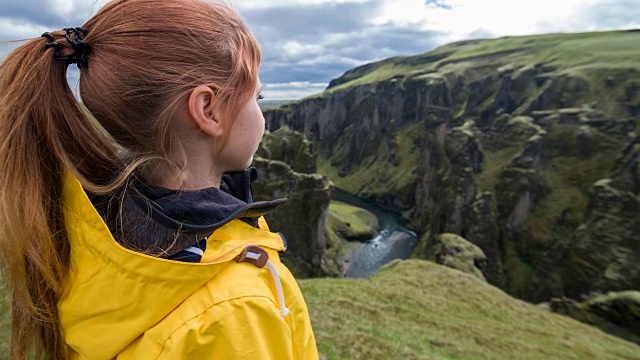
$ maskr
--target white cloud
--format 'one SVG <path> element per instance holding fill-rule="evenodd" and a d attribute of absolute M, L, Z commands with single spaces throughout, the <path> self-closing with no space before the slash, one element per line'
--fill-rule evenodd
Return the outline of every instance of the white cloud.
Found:
<path fill-rule="evenodd" d="M 337 63 L 346 65 L 352 67 L 362 65 L 366 62 L 348 57 L 331 54 L 328 54 L 315 57 L 311 57 L 298 62 L 297 65 L 310 66 L 316 66 L 322 64 L 335 64 Z"/>
<path fill-rule="evenodd" d="M 0 32 L 2 35 L 2 39 L 6 39 L 19 40 L 31 38 L 36 34 L 44 32 L 48 30 L 45 26 L 32 22 L 21 20 L 14 19 L 10 18 L 4 18 L 0 17 Z"/>
<path fill-rule="evenodd" d="M 315 55 L 321 52 L 324 48 L 319 44 L 303 44 L 297 41 L 287 41 L 282 47 L 283 52 L 284 51 L 285 55 L 293 57 L 304 56 L 308 56 Z"/>
<path fill-rule="evenodd" d="M 446 8 L 435 6 L 424 6 L 424 1 L 387 0 L 379 16 L 374 19 L 375 24 L 393 24 L 399 26 L 415 26 L 425 30 L 434 30 L 449 34 L 442 42 L 454 41 L 468 38 L 472 34 L 480 31 L 498 36 L 509 35 L 513 36 L 555 32 L 571 32 L 616 29 L 616 26 L 604 27 L 590 21 L 583 16 L 591 9 L 604 1 L 608 1 L 612 7 L 623 7 L 628 11 L 634 12 L 640 15 L 640 1 L 630 1 L 624 4 L 625 0 L 441 0 L 440 4 L 446 5 Z M 640 19 L 634 24 L 626 24 L 626 26 L 640 26 Z"/>

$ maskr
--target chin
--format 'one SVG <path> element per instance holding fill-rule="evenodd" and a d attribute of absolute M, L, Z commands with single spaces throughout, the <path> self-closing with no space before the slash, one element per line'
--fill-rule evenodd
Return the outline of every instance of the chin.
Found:
<path fill-rule="evenodd" d="M 252 165 L 253 161 L 253 157 L 252 157 L 239 169 L 237 170 L 243 170 L 248 168 Z"/>

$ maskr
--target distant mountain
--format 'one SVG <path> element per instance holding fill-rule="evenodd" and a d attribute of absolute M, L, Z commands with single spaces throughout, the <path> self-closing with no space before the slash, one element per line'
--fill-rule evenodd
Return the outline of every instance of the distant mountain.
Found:
<path fill-rule="evenodd" d="M 260 102 L 259 100 L 259 105 L 262 111 L 264 111 L 274 109 L 284 104 L 292 102 L 294 100 L 261 100 Z"/>

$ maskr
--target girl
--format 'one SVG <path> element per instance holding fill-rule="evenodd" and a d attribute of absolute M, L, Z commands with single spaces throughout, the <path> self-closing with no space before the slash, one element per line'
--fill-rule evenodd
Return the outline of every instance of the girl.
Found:
<path fill-rule="evenodd" d="M 0 256 L 12 296 L 12 325 L 11 358 L 44 357 L 50 359 L 316 359 L 317 353 L 306 306 L 292 275 L 279 261 L 277 252 L 286 250 L 281 236 L 270 232 L 261 216 L 284 201 L 252 202 L 251 185 L 256 172 L 247 168 L 264 132 L 264 119 L 257 104 L 262 89 L 257 75 L 261 52 L 255 39 L 235 12 L 225 5 L 197 0 L 113 0 L 81 27 L 46 33 L 13 51 L 0 66 Z M 79 91 L 84 105 L 96 120 L 89 119 L 76 101 L 65 79 L 68 65 L 76 64 L 81 70 Z"/>

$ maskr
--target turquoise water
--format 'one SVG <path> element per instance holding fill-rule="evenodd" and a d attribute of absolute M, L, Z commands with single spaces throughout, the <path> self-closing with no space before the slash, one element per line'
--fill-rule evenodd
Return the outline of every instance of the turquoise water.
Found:
<path fill-rule="evenodd" d="M 355 253 L 346 274 L 347 277 L 364 278 L 371 276 L 382 266 L 395 259 L 406 259 L 410 257 L 418 242 L 418 238 L 416 233 L 405 228 L 403 219 L 398 214 L 385 210 L 340 189 L 334 189 L 333 196 L 333 200 L 344 202 L 367 210 L 374 214 L 379 219 L 381 231 L 372 239 L 361 246 Z"/>

